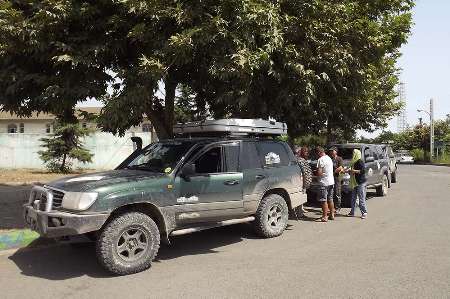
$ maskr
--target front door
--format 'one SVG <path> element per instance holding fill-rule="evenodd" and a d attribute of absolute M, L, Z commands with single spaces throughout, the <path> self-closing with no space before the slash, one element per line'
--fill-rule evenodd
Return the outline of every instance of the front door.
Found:
<path fill-rule="evenodd" d="M 177 223 L 184 224 L 203 222 L 212 222 L 235 218 L 243 214 L 242 188 L 243 182 L 243 173 L 238 171 L 239 155 L 239 142 L 229 142 L 231 143 L 218 144 L 207 147 L 195 156 L 191 161 L 195 166 L 196 171 L 195 174 L 186 179 L 177 177 L 175 183 L 179 192 L 177 199 Z"/>
<path fill-rule="evenodd" d="M 376 154 L 371 147 L 365 147 L 363 153 L 365 164 L 366 176 L 367 180 L 367 184 L 370 185 L 376 184 L 378 182 L 379 170 L 379 163 L 377 159 L 378 158 Z M 369 160 L 369 159 L 373 159 L 374 160 Z"/>

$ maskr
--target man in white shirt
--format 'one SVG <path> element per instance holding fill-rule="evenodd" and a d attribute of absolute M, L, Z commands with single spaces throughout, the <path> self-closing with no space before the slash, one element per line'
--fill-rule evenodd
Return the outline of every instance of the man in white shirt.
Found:
<path fill-rule="evenodd" d="M 335 210 L 334 211 L 333 196 L 334 181 L 333 168 L 333 163 L 330 157 L 326 155 L 324 149 L 321 147 L 317 147 L 316 150 L 319 157 L 317 164 L 316 174 L 319 178 L 320 186 L 321 184 L 318 194 L 318 200 L 321 204 L 322 208 L 322 217 L 315 221 L 322 222 L 327 222 L 327 219 L 334 220 Z M 331 213 L 328 219 L 328 211 Z"/>

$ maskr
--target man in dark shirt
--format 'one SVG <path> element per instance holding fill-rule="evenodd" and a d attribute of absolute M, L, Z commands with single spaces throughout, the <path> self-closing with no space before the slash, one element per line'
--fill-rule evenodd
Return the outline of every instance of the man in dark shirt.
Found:
<path fill-rule="evenodd" d="M 337 148 L 333 146 L 329 150 L 329 155 L 332 160 L 333 164 L 334 184 L 334 197 L 333 199 L 336 213 L 340 211 L 341 207 L 341 182 L 339 178 L 340 173 L 344 171 L 343 164 L 343 160 L 339 155 L 338 157 L 338 152 Z"/>

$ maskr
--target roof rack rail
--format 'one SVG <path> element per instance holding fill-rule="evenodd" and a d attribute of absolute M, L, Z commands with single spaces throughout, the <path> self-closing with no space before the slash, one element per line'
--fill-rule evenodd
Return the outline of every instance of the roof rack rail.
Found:
<path fill-rule="evenodd" d="M 220 119 L 216 120 L 209 120 L 181 123 L 174 126 L 174 134 L 179 136 L 202 137 L 217 137 L 234 136 L 238 137 L 247 136 L 253 136 L 257 137 L 268 136 L 279 136 L 287 134 L 287 126 L 285 123 L 268 120 L 256 119 Z"/>

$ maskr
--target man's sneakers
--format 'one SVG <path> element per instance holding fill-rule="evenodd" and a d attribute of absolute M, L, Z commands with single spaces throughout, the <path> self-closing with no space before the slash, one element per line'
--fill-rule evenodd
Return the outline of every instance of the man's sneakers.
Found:
<path fill-rule="evenodd" d="M 361 217 L 361 219 L 366 219 L 367 217 L 367 213 L 363 213 Z"/>

